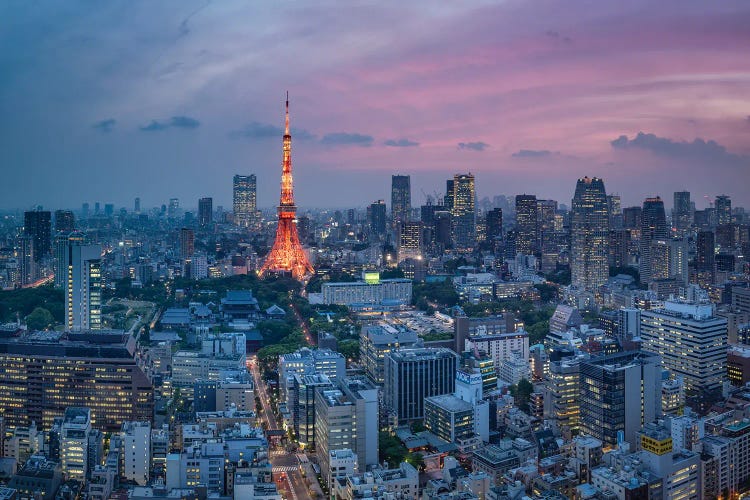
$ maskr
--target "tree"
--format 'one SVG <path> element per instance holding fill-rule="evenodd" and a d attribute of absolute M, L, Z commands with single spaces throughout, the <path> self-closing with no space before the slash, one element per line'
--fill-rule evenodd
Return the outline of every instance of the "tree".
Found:
<path fill-rule="evenodd" d="M 541 302 L 549 302 L 553 300 L 557 299 L 557 288 L 552 285 L 544 283 L 540 283 L 533 286 L 539 291 Z"/>
<path fill-rule="evenodd" d="M 54 325 L 54 319 L 49 310 L 41 307 L 36 307 L 26 318 L 27 327 L 31 330 L 43 330 Z"/>
<path fill-rule="evenodd" d="M 423 470 L 425 467 L 424 456 L 420 453 L 407 453 L 407 454 L 404 460 L 409 463 L 413 466 L 419 471 Z"/>
<path fill-rule="evenodd" d="M 514 398 L 516 406 L 523 411 L 529 413 L 529 402 L 530 396 L 534 391 L 533 384 L 523 377 L 516 386 L 514 385 L 510 387 L 511 394 Z"/>
<path fill-rule="evenodd" d="M 337 351 L 342 354 L 345 358 L 350 359 L 359 359 L 360 351 L 359 340 L 349 339 L 338 342 Z"/>

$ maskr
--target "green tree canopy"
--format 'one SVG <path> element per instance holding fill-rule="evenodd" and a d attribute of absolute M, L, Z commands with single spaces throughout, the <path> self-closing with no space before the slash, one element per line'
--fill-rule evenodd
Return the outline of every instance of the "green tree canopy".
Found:
<path fill-rule="evenodd" d="M 43 330 L 54 325 L 54 319 L 50 311 L 41 307 L 36 307 L 26 318 L 27 327 L 31 330 Z"/>

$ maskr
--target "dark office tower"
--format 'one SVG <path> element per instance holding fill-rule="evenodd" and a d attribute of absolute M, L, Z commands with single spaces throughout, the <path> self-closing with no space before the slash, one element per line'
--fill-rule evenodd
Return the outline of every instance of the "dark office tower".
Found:
<path fill-rule="evenodd" d="M 554 239 L 555 217 L 557 210 L 557 202 L 554 200 L 537 200 L 537 237 L 536 250 L 544 253 L 555 251 Z"/>
<path fill-rule="evenodd" d="M 455 174 L 453 181 L 454 192 L 453 196 L 452 223 L 452 236 L 454 247 L 458 250 L 462 250 L 466 251 L 471 250 L 476 246 L 476 221 L 475 202 L 476 198 L 475 191 L 475 177 L 470 173 L 468 174 Z"/>
<path fill-rule="evenodd" d="M 517 252 L 516 245 L 518 234 L 516 230 L 511 230 L 505 232 L 503 239 L 503 255 L 504 259 L 510 259 L 512 260 L 516 258 Z"/>
<path fill-rule="evenodd" d="M 391 202 L 392 228 L 397 229 L 399 223 L 410 221 L 411 202 L 410 175 L 392 175 Z"/>
<path fill-rule="evenodd" d="M 82 206 L 81 212 L 81 216 L 85 219 L 89 217 L 90 213 L 90 207 L 89 203 L 83 203 Z"/>
<path fill-rule="evenodd" d="M 611 229 L 609 233 L 609 266 L 620 267 L 627 266 L 629 263 L 629 251 L 631 243 L 631 231 L 627 229 Z"/>
<path fill-rule="evenodd" d="M 100 202 L 95 202 L 94 209 L 94 215 L 99 215 L 101 211 L 100 208 Z"/>
<path fill-rule="evenodd" d="M 452 247 L 452 223 L 451 221 L 452 217 L 450 212 L 446 210 L 434 212 L 434 239 L 435 243 L 441 245 L 445 248 Z"/>
<path fill-rule="evenodd" d="M 212 197 L 205 197 L 200 199 L 199 200 L 199 224 L 202 226 L 207 226 L 211 224 L 213 219 L 213 212 Z"/>
<path fill-rule="evenodd" d="M 503 218 L 502 220 L 503 213 L 501 208 L 494 208 L 486 214 L 487 240 L 491 242 L 497 238 L 501 238 L 503 234 Z"/>
<path fill-rule="evenodd" d="M 536 246 L 538 229 L 537 199 L 535 195 L 524 195 L 517 195 L 515 199 L 516 217 L 516 251 L 524 255 L 529 255 L 534 253 Z"/>
<path fill-rule="evenodd" d="M 718 195 L 715 200 L 715 207 L 717 218 L 717 224 L 719 225 L 730 224 L 732 221 L 732 213 L 731 200 L 729 196 L 725 195 Z"/>
<path fill-rule="evenodd" d="M 626 229 L 636 230 L 636 231 L 640 232 L 642 223 L 641 221 L 642 217 L 642 207 L 628 207 L 623 210 L 623 227 Z"/>
<path fill-rule="evenodd" d="M 454 199 L 454 180 L 449 178 L 446 182 L 446 193 L 444 199 L 445 209 L 449 211 L 453 211 Z"/>
<path fill-rule="evenodd" d="M 386 205 L 383 199 L 370 204 L 367 210 L 368 217 L 368 223 L 371 234 L 378 235 L 383 235 L 386 231 Z"/>
<path fill-rule="evenodd" d="M 39 262 L 50 253 L 51 241 L 51 214 L 49 211 L 38 210 L 34 211 L 29 211 L 24 213 L 24 234 L 32 238 L 34 242 L 34 261 Z"/>
<path fill-rule="evenodd" d="M 104 213 L 106 217 L 111 218 L 114 214 L 114 205 L 112 204 L 105 204 L 104 209 Z"/>
<path fill-rule="evenodd" d="M 65 262 L 68 262 L 68 247 L 72 244 L 85 245 L 85 233 L 79 232 L 70 232 L 68 233 L 60 233 L 55 236 L 54 242 L 55 264 L 55 270 L 54 283 L 56 288 L 63 288 L 67 286 L 68 280 L 69 265 Z"/>
<path fill-rule="evenodd" d="M 141 210 L 141 202 L 140 197 L 136 197 L 134 201 L 134 213 L 136 214 L 140 214 Z"/>
<path fill-rule="evenodd" d="M 167 211 L 167 215 L 169 219 L 174 219 L 178 216 L 179 206 L 179 202 L 178 198 L 170 198 Z"/>
<path fill-rule="evenodd" d="M 435 217 L 434 215 L 436 211 L 444 209 L 444 207 L 440 205 L 434 205 L 431 200 L 428 200 L 426 205 L 422 205 L 420 208 L 420 219 L 422 223 L 426 226 L 434 226 Z"/>
<path fill-rule="evenodd" d="M 347 224 L 352 225 L 356 224 L 356 211 L 353 209 L 348 209 L 347 212 Z"/>
<path fill-rule="evenodd" d="M 619 195 L 607 195 L 609 215 L 610 225 L 610 229 L 621 229 L 623 226 L 623 215 L 621 203 L 621 199 Z"/>
<path fill-rule="evenodd" d="M 585 177 L 578 180 L 571 208 L 571 281 L 573 285 L 583 290 L 595 290 L 608 281 L 609 225 L 608 203 L 603 179 Z"/>
<path fill-rule="evenodd" d="M 194 231 L 189 228 L 182 228 L 180 231 L 180 257 L 183 259 L 187 259 L 191 258 L 194 254 Z"/>
<path fill-rule="evenodd" d="M 18 268 L 19 275 L 18 280 L 21 285 L 25 285 L 33 283 L 37 278 L 37 268 L 35 256 L 35 248 L 34 237 L 27 235 L 21 235 L 16 243 Z"/>
<path fill-rule="evenodd" d="M 641 221 L 640 250 L 640 260 L 639 267 L 640 279 L 642 283 L 648 283 L 651 279 L 652 272 L 651 247 L 653 242 L 667 240 L 668 236 L 664 206 L 662 199 L 658 196 L 653 198 L 648 198 L 644 200 Z"/>
<path fill-rule="evenodd" d="M 711 231 L 700 231 L 697 234 L 696 245 L 695 269 L 700 281 L 706 284 L 712 284 L 715 268 L 715 234 Z"/>
<path fill-rule="evenodd" d="M 69 210 L 55 210 L 55 232 L 59 232 L 68 233 L 75 231 L 75 218 L 73 212 Z"/>
<path fill-rule="evenodd" d="M 661 360 L 658 355 L 642 351 L 629 351 L 590 359 L 580 364 L 580 411 L 581 433 L 591 436 L 602 441 L 606 447 L 613 448 L 617 446 L 620 434 L 634 447 L 638 431 L 646 424 L 654 421 L 661 412 Z"/>
<path fill-rule="evenodd" d="M 235 225 L 242 227 L 249 227 L 257 210 L 257 189 L 256 176 L 254 174 L 247 176 L 235 175 L 233 179 L 233 212 Z"/>
<path fill-rule="evenodd" d="M 679 234 L 687 230 L 691 227 L 693 218 L 693 211 L 690 196 L 690 192 L 686 191 L 681 191 L 677 192 L 674 192 L 674 205 L 672 215 L 672 226 Z"/>

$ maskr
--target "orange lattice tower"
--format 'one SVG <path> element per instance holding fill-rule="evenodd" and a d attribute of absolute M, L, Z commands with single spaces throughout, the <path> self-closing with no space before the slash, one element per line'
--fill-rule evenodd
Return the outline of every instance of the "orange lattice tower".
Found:
<path fill-rule="evenodd" d="M 267 258 L 260 271 L 261 277 L 269 272 L 283 272 L 290 273 L 296 279 L 301 280 L 315 271 L 300 243 L 296 223 L 296 206 L 294 202 L 291 156 L 291 138 L 289 122 L 289 101 L 287 92 L 285 123 L 285 132 L 283 138 L 283 153 L 280 202 L 278 209 L 278 225 L 274 244 Z"/>

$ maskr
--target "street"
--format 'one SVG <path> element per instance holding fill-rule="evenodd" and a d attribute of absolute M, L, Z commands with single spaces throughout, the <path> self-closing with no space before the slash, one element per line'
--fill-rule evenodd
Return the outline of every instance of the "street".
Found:
<path fill-rule="evenodd" d="M 300 472 L 298 459 L 294 453 L 286 453 L 283 449 L 269 449 L 269 460 L 272 464 L 275 479 L 283 474 L 287 480 L 281 483 L 277 482 L 280 492 L 284 498 L 295 500 L 301 500 L 310 498 L 305 481 Z M 254 357 L 249 365 L 255 384 L 255 393 L 259 398 L 263 409 L 261 418 L 265 419 L 268 430 L 275 430 L 279 429 L 268 398 L 267 388 L 261 376 L 257 361 Z"/>

